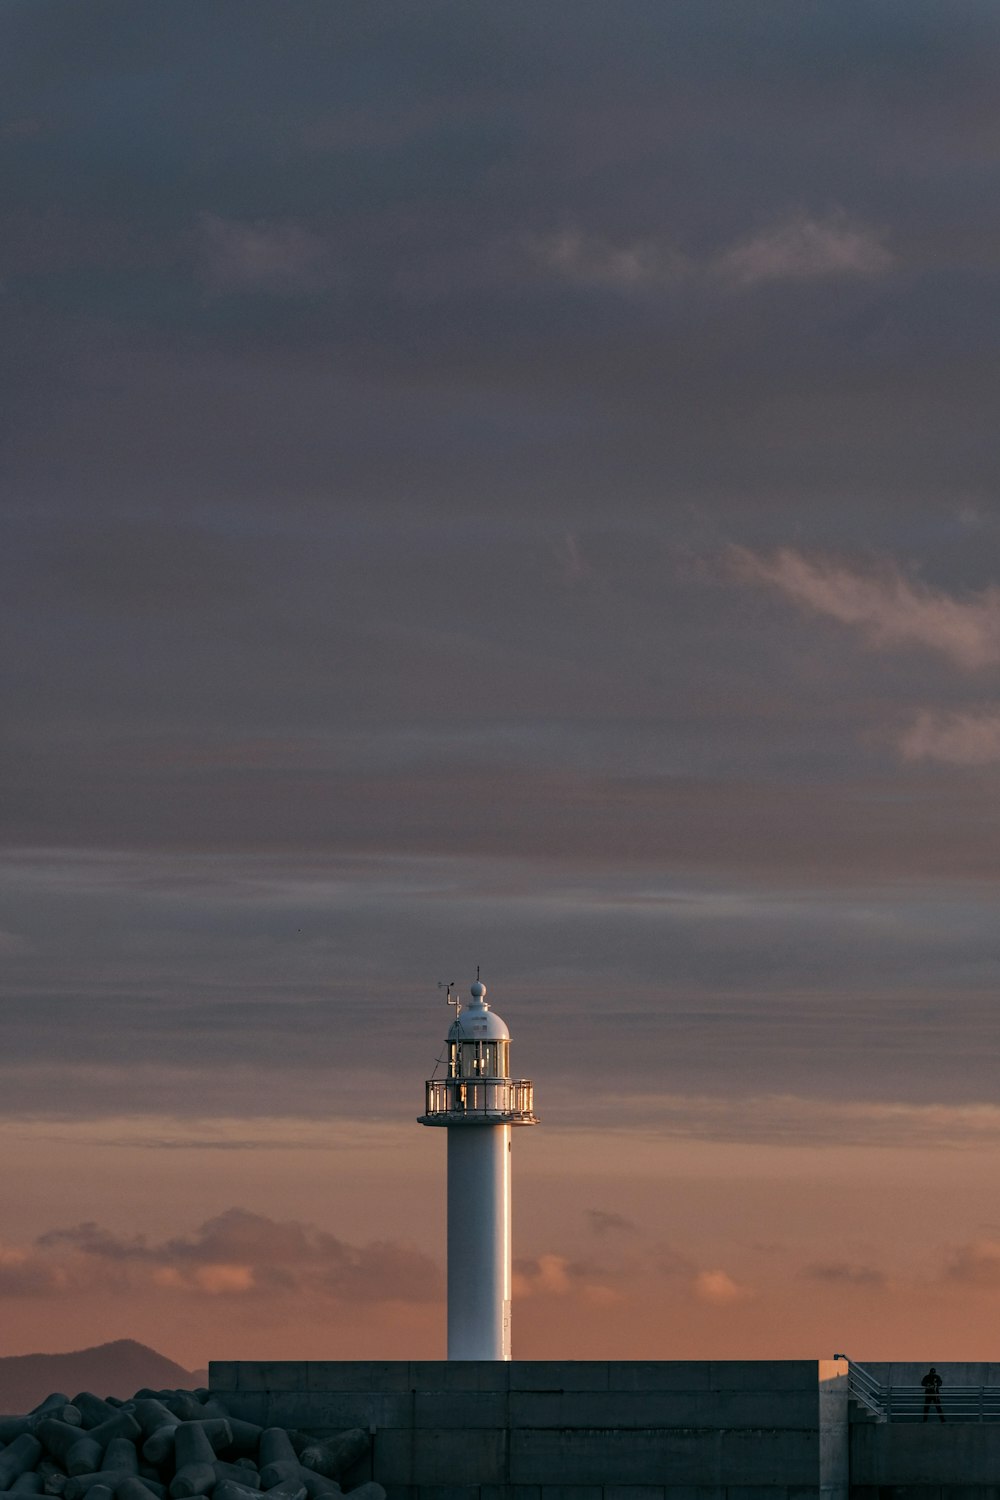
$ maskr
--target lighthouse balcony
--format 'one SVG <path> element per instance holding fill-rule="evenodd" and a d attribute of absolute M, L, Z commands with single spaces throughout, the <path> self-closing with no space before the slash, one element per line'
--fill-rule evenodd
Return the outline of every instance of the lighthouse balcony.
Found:
<path fill-rule="evenodd" d="M 532 1125 L 538 1122 L 533 1110 L 533 1085 L 530 1081 L 502 1078 L 482 1079 L 445 1078 L 427 1080 L 425 1113 L 418 1119 L 421 1124 L 441 1126 L 511 1124 Z"/>

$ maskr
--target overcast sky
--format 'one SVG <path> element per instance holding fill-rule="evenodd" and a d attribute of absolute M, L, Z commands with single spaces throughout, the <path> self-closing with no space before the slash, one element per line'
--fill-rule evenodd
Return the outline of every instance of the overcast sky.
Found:
<path fill-rule="evenodd" d="M 616 1 L 399 0 L 7 0 L 0 11 L 0 472 L 3 493 L 0 1124 L 10 1203 L 0 1243 L 0 1298 L 8 1353 L 135 1335 L 192 1366 L 234 1355 L 434 1356 L 443 1352 L 444 1143 L 413 1123 L 448 1020 L 437 981 L 482 977 L 514 1036 L 513 1071 L 534 1078 L 543 1126 L 515 1143 L 516 1354 L 541 1355 L 980 1357 L 1000 1296 L 1000 1018 L 1000 532 L 997 328 L 1000 324 L 1000 14 L 992 0 Z"/>

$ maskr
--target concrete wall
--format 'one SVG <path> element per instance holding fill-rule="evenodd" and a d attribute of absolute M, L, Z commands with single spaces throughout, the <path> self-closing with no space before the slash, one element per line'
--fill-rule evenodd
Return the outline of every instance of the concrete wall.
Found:
<path fill-rule="evenodd" d="M 818 1371 L 819 1382 L 818 1397 L 820 1440 L 819 1480 L 821 1500 L 846 1500 L 849 1488 L 848 1366 L 846 1360 L 820 1360 Z"/>
<path fill-rule="evenodd" d="M 942 1425 L 935 1423 L 926 1425 L 903 1423 L 851 1426 L 851 1500 L 1000 1500 L 1000 1424 L 955 1423 Z"/>
<path fill-rule="evenodd" d="M 846 1500 L 846 1385 L 841 1364 L 809 1362 L 584 1362 L 212 1363 L 209 1383 L 235 1414 L 260 1423 L 299 1427 L 322 1434 L 357 1425 L 373 1430 L 373 1453 L 349 1479 L 356 1483 L 373 1476 L 386 1487 L 390 1500 Z"/>

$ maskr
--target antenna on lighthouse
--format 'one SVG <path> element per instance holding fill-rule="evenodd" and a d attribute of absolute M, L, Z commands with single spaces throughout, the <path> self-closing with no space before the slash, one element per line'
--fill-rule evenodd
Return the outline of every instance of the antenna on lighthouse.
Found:
<path fill-rule="evenodd" d="M 438 981 L 438 988 L 446 988 L 446 1000 L 447 1004 L 456 1008 L 456 1020 L 461 1011 L 461 1002 L 455 990 L 456 986 L 454 981 L 446 982 Z"/>

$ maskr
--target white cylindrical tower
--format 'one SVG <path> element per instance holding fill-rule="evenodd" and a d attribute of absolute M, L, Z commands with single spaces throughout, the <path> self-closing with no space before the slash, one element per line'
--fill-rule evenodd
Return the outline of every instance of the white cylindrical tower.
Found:
<path fill-rule="evenodd" d="M 447 1252 L 448 1274 L 448 1359 L 453 1360 L 509 1360 L 511 1356 L 511 1126 L 538 1124 L 533 1111 L 533 1085 L 509 1076 L 509 1031 L 485 1000 L 486 986 L 477 980 L 471 989 L 471 1004 L 464 1010 L 456 1000 L 456 1016 L 446 1038 L 446 1077 L 427 1080 L 425 1112 L 418 1123 L 448 1128 Z"/>

